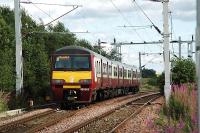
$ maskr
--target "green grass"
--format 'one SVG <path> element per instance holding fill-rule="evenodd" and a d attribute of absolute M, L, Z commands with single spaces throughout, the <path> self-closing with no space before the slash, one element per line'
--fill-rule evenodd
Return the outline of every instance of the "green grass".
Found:
<path fill-rule="evenodd" d="M 141 85 L 140 88 L 141 86 L 140 90 L 143 91 L 159 91 L 159 89 L 158 85 L 154 84 L 151 84 L 152 80 L 152 78 L 143 78 L 142 81 Z"/>

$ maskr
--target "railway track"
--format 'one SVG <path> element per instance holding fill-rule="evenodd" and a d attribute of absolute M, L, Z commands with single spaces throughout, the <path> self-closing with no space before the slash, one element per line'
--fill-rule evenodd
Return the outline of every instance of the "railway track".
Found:
<path fill-rule="evenodd" d="M 111 110 L 93 118 L 76 125 L 70 128 L 62 130 L 61 132 L 66 133 L 72 133 L 76 132 L 83 133 L 104 132 L 115 132 L 121 124 L 120 124 L 121 122 L 124 123 L 126 119 L 130 116 L 132 117 L 135 115 L 147 105 L 159 97 L 160 97 L 159 93 L 155 93 L 151 94 L 148 94 L 140 96 L 131 101 L 127 102 L 127 103 L 116 108 L 111 109 Z M 133 104 L 133 106 L 132 103 L 138 103 L 138 105 L 137 106 Z M 122 112 L 122 113 L 119 112 L 123 111 Z M 111 121 L 113 122 L 110 122 Z"/>
<path fill-rule="evenodd" d="M 35 133 L 35 132 L 40 130 L 44 128 L 45 127 L 47 127 L 59 122 L 68 117 L 70 117 L 74 115 L 77 111 L 70 110 L 68 111 L 62 110 L 56 111 L 58 110 L 50 110 L 43 113 L 29 117 L 16 121 L 11 122 L 4 125 L 0 126 L 0 132 L 5 133 L 20 133 L 24 132 L 29 133 Z"/>
<path fill-rule="evenodd" d="M 130 119 L 134 117 L 142 111 L 146 106 L 150 104 L 159 97 L 161 96 L 157 96 L 157 97 L 151 99 L 146 102 L 141 104 L 140 103 L 137 105 L 142 105 L 140 106 L 128 117 L 120 123 L 114 127 L 111 131 L 108 132 L 110 133 L 114 133 L 118 132 L 119 128 L 120 130 L 125 124 L 126 126 L 126 124 Z"/>
<path fill-rule="evenodd" d="M 142 92 L 134 95 L 130 95 L 113 99 L 108 100 L 96 103 L 86 107 L 80 110 L 64 110 L 58 111 L 51 109 L 48 110 L 44 112 L 28 117 L 22 118 L 24 119 L 15 120 L 5 124 L 0 124 L 0 132 L 18 133 L 25 132 L 32 133 L 43 130 L 49 127 L 61 122 L 66 119 L 68 119 L 76 115 L 76 114 L 80 114 L 81 110 L 83 113 L 88 111 L 89 110 L 95 108 L 101 108 L 101 106 L 109 106 L 110 104 L 114 104 L 131 99 L 136 99 L 133 101 L 140 101 L 144 99 L 142 98 L 150 94 Z M 122 108 L 123 106 L 127 106 L 127 104 L 125 104 L 121 106 L 111 110 L 106 113 L 93 119 L 88 120 L 90 121 L 84 122 L 85 125 L 89 125 L 95 121 L 95 119 L 99 119 L 98 120 L 110 114 L 115 110 Z M 80 129 L 84 129 L 81 127 L 86 127 L 83 125 L 78 125 L 74 127 L 69 129 L 64 130 L 61 132 L 72 132 Z M 131 102 L 130 100 L 129 105 Z"/>
<path fill-rule="evenodd" d="M 18 126 L 23 124 L 34 119 L 35 119 L 45 116 L 49 115 L 55 112 L 54 111 L 53 109 L 45 109 L 47 110 L 43 111 L 40 113 L 32 115 L 22 118 L 17 119 L 17 118 L 14 120 L 9 121 L 9 119 L 4 121 L 0 126 L 0 131 L 3 132 L 7 132 L 13 129 L 18 127 Z"/>

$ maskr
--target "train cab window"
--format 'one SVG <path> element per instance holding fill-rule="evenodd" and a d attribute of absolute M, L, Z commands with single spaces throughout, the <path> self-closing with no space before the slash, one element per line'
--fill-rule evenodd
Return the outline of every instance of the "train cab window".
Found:
<path fill-rule="evenodd" d="M 72 62 L 70 57 L 68 56 L 59 56 L 56 58 L 55 65 L 55 69 L 70 69 L 71 68 L 71 64 Z"/>
<path fill-rule="evenodd" d="M 89 62 L 87 57 L 74 57 L 73 60 L 73 67 L 75 70 L 80 69 L 85 69 L 89 68 Z"/>
<path fill-rule="evenodd" d="M 60 55 L 55 57 L 54 66 L 54 70 L 58 70 L 59 72 L 59 70 L 64 71 L 62 70 L 67 71 L 86 71 L 91 70 L 91 68 L 89 56 L 85 56 L 69 55 Z"/>

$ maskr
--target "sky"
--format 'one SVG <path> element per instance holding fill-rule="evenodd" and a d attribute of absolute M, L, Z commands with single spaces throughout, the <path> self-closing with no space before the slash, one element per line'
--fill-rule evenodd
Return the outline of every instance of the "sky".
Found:
<path fill-rule="evenodd" d="M 40 3 L 63 4 L 68 5 L 80 5 L 80 7 L 58 20 L 65 24 L 66 28 L 67 28 L 72 32 L 84 32 L 88 31 L 90 33 L 76 33 L 76 36 L 81 39 L 85 39 L 89 41 L 92 45 L 96 45 L 99 39 L 103 42 L 107 42 L 106 44 L 102 44 L 106 49 L 110 49 L 114 46 L 109 45 L 113 42 L 114 37 L 118 43 L 123 42 L 140 42 L 157 41 L 163 39 L 161 35 L 153 28 L 148 25 L 152 25 L 148 19 L 144 15 L 139 8 L 140 6 L 154 24 L 163 32 L 162 3 L 158 2 L 153 2 L 146 0 L 136 0 L 136 3 L 132 0 L 50 0 L 20 0 L 23 1 L 30 1 L 35 3 L 39 2 Z M 169 15 L 170 22 L 170 33 L 172 31 L 172 40 L 177 40 L 180 35 L 182 40 L 191 40 L 191 36 L 195 35 L 196 19 L 196 0 L 170 0 L 169 5 L 169 10 L 171 11 L 171 15 Z M 26 10 L 30 15 L 36 22 L 45 24 L 65 13 L 73 9 L 73 6 L 49 6 L 45 5 L 25 4 L 21 3 L 21 8 Z M 127 64 L 139 66 L 139 52 L 146 53 L 162 53 L 163 49 L 163 44 L 155 44 L 149 45 L 146 44 L 142 45 L 128 45 L 122 46 L 122 52 L 123 62 Z M 146 68 L 153 69 L 160 73 L 164 70 L 163 56 L 158 54 L 142 55 L 142 63 Z M 14 4 L 13 0 L 0 0 L 0 6 L 8 6 L 13 9 Z M 171 53 L 178 55 L 178 44 L 170 44 L 170 49 Z M 182 44 L 182 55 L 187 58 L 187 44 Z M 124 26 L 147 26 L 147 28 L 123 27 Z M 172 19 L 172 26 L 171 24 Z"/>

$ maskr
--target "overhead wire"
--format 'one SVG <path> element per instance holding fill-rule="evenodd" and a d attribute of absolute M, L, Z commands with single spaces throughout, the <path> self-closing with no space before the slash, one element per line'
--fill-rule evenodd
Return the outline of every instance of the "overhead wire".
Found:
<path fill-rule="evenodd" d="M 136 5 L 141 11 L 150 22 L 158 33 L 161 35 L 162 35 L 161 31 L 154 23 L 148 16 L 144 11 L 139 5 L 136 1 L 137 0 L 132 0 L 132 2 L 136 4 Z"/>
<path fill-rule="evenodd" d="M 115 4 L 112 0 L 110 0 L 110 1 L 113 6 L 119 13 L 126 22 L 131 26 L 132 24 L 130 22 L 124 15 L 121 11 Z M 134 31 L 139 38 L 144 42 L 144 40 L 136 30 L 134 30 Z"/>
<path fill-rule="evenodd" d="M 65 13 L 54 19 L 52 18 L 54 20 L 52 20 L 49 22 L 43 25 L 46 26 L 47 26 L 57 20 L 64 16 L 73 11 L 82 5 L 68 5 L 56 4 L 42 3 L 36 3 L 32 2 L 29 0 L 27 1 L 22 1 L 19 3 L 28 4 L 34 4 L 32 5 L 39 4 L 48 5 L 52 5 L 56 6 L 54 5 L 59 6 L 71 6 L 74 8 L 70 10 Z M 43 12 L 43 13 L 47 14 L 49 13 L 47 13 L 41 9 L 36 6 L 37 8 Z"/>
<path fill-rule="evenodd" d="M 153 63 L 152 61 L 157 58 L 159 57 L 154 57 L 152 58 L 143 65 L 144 66 L 145 66 L 150 63 L 152 62 Z"/>
<path fill-rule="evenodd" d="M 145 37 L 149 38 L 147 39 L 153 41 L 152 38 L 154 37 L 149 37 L 153 35 L 152 34 L 148 34 L 147 36 L 147 32 L 150 30 L 145 29 L 145 33 L 144 31 Z M 137 20 L 141 22 L 139 23 L 141 23 L 145 21 L 141 20 L 141 15 L 138 14 L 137 17 L 138 15 Z M 139 12 L 139 9 L 137 7 L 136 8 L 134 4 L 130 4 L 136 11 L 137 12 Z M 151 27 L 152 30 L 152 26 L 153 26 L 152 24 L 150 25 Z M 132 3 L 132 0 L 130 2 Z M 139 18 L 139 16 L 140 16 L 140 17 Z"/>
<path fill-rule="evenodd" d="M 26 1 L 22 1 L 19 3 L 28 4 L 37 4 L 44 5 L 57 6 L 83 6 L 81 5 L 71 5 L 61 4 L 57 4 L 43 3 L 39 3 L 33 2 L 28 0 L 28 2 Z"/>
<path fill-rule="evenodd" d="M 140 16 L 140 17 L 139 17 L 136 19 L 140 21 L 140 23 L 144 22 L 144 20 L 141 20 L 141 18 L 142 16 L 140 15 L 144 15 L 143 14 L 141 11 L 142 14 L 141 14 L 139 15 L 140 10 L 134 2 L 133 4 L 130 5 L 136 10 L 137 13 L 138 11 L 138 16 Z M 151 32 L 146 28 L 147 29 L 143 29 L 146 31 L 142 33 L 146 35 L 144 36 L 148 38 L 148 40 L 154 41 L 152 39 L 155 37 L 151 34 L 153 33 L 149 33 Z M 150 49 L 152 48 L 148 46 L 150 45 L 144 45 L 144 48 L 143 48 L 145 52 L 146 50 L 145 49 Z M 151 26 L 151 30 L 153 27 L 152 23 L 151 25 L 148 26 Z M 162 49 L 164 48 L 158 44 L 156 45 L 163 48 Z M 129 1 L 132 3 L 132 0 Z"/>
<path fill-rule="evenodd" d="M 38 9 L 48 16 L 52 19 L 53 19 L 49 14 L 37 6 L 29 0 L 26 0 L 29 2 Z"/>

